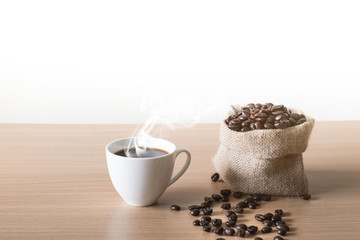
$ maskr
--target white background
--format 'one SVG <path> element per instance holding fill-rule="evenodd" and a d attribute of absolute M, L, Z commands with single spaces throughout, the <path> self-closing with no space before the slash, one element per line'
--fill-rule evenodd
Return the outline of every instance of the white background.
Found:
<path fill-rule="evenodd" d="M 10 1 L 0 1 L 0 123 L 142 123 L 152 115 L 171 116 L 170 121 L 218 122 L 229 105 L 235 103 L 245 104 L 251 102 L 274 102 L 301 109 L 318 120 L 359 120 L 360 86 L 360 1 L 194 1 L 75 1 Z"/>

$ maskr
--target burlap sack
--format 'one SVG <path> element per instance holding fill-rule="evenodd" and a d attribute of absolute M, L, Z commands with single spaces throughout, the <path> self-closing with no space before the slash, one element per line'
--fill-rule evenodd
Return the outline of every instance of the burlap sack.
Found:
<path fill-rule="evenodd" d="M 308 182 L 304 170 L 302 154 L 306 149 L 308 144 L 308 140 L 314 124 L 314 119 L 306 116 L 307 121 L 303 124 L 284 129 L 277 129 L 255 130 L 247 132 L 237 132 L 229 129 L 223 120 L 221 123 L 220 132 L 220 146 L 213 160 L 215 168 L 226 183 L 235 191 L 239 191 L 250 194 L 263 194 L 287 196 L 296 196 L 308 193 Z M 232 106 L 232 110 L 228 113 L 231 115 L 240 110 L 241 106 Z M 291 112 L 302 113 L 301 111 L 291 108 Z"/>

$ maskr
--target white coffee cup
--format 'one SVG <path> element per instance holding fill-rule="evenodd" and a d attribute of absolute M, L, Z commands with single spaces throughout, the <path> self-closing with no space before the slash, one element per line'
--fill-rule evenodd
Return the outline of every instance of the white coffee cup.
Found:
<path fill-rule="evenodd" d="M 128 204 L 136 206 L 148 206 L 153 204 L 157 201 L 167 188 L 181 177 L 190 165 L 191 157 L 189 150 L 178 148 L 172 143 L 166 140 L 157 138 L 151 138 L 146 147 L 164 150 L 169 154 L 157 157 L 145 157 L 137 158 L 121 156 L 114 154 L 119 151 L 128 148 L 129 144 L 133 143 L 137 139 L 131 138 L 126 138 L 122 139 L 116 140 L 106 145 L 106 155 L 109 174 L 113 185 L 118 193 Z M 183 167 L 175 176 L 171 178 L 173 171 L 175 160 L 180 153 L 184 152 L 187 154 L 187 158 Z"/>

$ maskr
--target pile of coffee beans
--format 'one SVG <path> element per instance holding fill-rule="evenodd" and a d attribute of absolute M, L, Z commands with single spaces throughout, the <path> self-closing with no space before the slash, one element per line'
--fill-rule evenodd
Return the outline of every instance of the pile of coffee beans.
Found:
<path fill-rule="evenodd" d="M 275 105 L 271 103 L 262 104 L 258 103 L 257 104 L 251 103 L 246 106 L 247 107 L 242 107 L 240 111 L 237 113 L 228 117 L 225 121 L 229 129 L 240 132 L 245 132 L 253 130 L 264 129 L 282 129 L 302 124 L 302 123 L 306 122 L 306 118 L 304 114 L 293 113 L 289 110 L 283 105 Z"/>

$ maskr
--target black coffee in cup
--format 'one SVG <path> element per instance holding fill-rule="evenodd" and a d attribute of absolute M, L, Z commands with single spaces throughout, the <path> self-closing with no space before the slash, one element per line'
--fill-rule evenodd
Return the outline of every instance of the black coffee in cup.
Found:
<path fill-rule="evenodd" d="M 125 153 L 127 153 L 127 149 L 123 149 L 113 153 L 119 156 L 125 157 L 140 158 L 145 158 L 158 157 L 163 156 L 169 154 L 167 151 L 160 149 L 154 148 L 138 149 L 138 153 L 135 148 L 130 148 L 128 154 Z"/>

